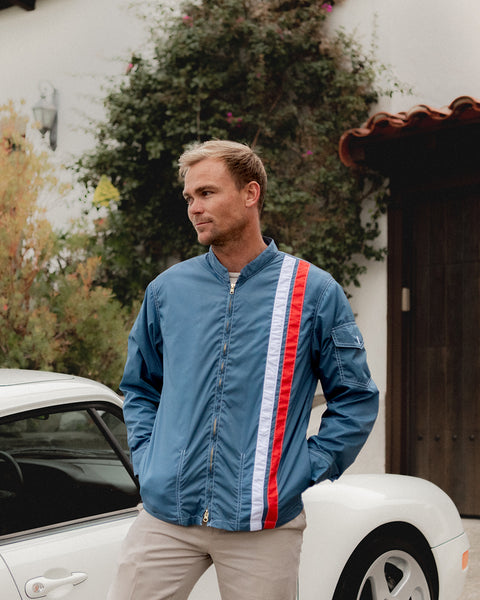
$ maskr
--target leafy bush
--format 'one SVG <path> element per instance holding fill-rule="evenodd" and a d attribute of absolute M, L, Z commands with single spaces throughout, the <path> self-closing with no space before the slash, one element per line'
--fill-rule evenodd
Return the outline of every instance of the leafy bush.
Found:
<path fill-rule="evenodd" d="M 95 273 L 99 265 L 99 259 L 91 256 L 87 258 L 83 249 L 82 236 L 72 234 L 60 236 L 55 233 L 37 202 L 39 192 L 47 187 L 52 194 L 62 194 L 45 154 L 36 152 L 24 135 L 27 120 L 18 115 L 11 103 L 0 107 L 0 367 L 56 370 L 95 378 L 114 388 L 118 387 L 126 355 L 128 333 L 132 320 L 129 314 L 112 295 L 109 290 L 94 284 Z"/>

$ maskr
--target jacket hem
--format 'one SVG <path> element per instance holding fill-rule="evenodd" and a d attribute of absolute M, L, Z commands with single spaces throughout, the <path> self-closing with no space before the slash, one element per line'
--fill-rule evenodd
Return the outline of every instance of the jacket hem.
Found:
<path fill-rule="evenodd" d="M 181 526 L 203 526 L 202 520 L 203 515 L 185 517 L 180 520 L 177 518 L 171 518 L 162 514 L 143 503 L 143 508 L 153 517 L 170 524 Z M 283 510 L 277 521 L 275 529 L 285 525 L 297 517 L 302 511 L 304 507 L 303 502 L 300 498 L 287 508 L 287 510 Z M 243 528 L 240 523 L 239 527 L 232 526 L 232 522 L 221 519 L 212 519 L 206 526 L 227 531 L 251 531 L 250 526 L 250 518 L 246 520 L 247 525 Z"/>

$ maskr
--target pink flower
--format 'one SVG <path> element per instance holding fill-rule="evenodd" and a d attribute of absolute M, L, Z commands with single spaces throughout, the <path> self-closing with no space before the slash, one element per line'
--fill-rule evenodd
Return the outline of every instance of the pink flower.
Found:
<path fill-rule="evenodd" d="M 194 26 L 193 25 L 193 17 L 192 17 L 188 15 L 184 15 L 182 18 L 184 24 L 190 27 Z"/>
<path fill-rule="evenodd" d="M 125 74 L 128 75 L 133 68 L 134 64 L 130 62 L 127 66 L 126 69 Z"/>
<path fill-rule="evenodd" d="M 310 150 L 309 150 L 302 154 L 303 159 L 304 158 L 306 158 L 313 155 L 313 152 Z"/>
<path fill-rule="evenodd" d="M 326 12 L 332 12 L 332 5 L 328 3 L 324 3 L 321 8 Z"/>
<path fill-rule="evenodd" d="M 5 312 L 8 310 L 8 305 L 6 304 L 4 304 L 3 309 Z"/>
<path fill-rule="evenodd" d="M 227 122 L 230 124 L 236 124 L 237 127 L 241 127 L 241 122 L 242 124 L 243 118 L 241 117 L 234 117 L 232 112 L 228 112 L 227 115 Z"/>

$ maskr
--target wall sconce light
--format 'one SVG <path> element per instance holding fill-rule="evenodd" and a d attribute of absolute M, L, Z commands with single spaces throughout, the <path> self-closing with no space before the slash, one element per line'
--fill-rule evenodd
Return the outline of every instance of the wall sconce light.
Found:
<path fill-rule="evenodd" d="M 55 150 L 57 146 L 58 105 L 58 92 L 50 82 L 46 81 L 39 82 L 40 99 L 33 107 L 34 119 L 40 123 L 40 131 L 43 137 L 49 131 L 49 144 L 51 149 Z"/>

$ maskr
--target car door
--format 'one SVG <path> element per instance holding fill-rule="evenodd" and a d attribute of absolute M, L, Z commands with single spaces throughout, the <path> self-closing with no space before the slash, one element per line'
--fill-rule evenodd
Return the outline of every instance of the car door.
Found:
<path fill-rule="evenodd" d="M 4 597 L 9 600 L 20 600 L 21 597 L 17 589 L 9 571 L 6 565 L 0 557 L 0 588 L 2 591 L 2 598 Z"/>
<path fill-rule="evenodd" d="M 126 453 L 126 434 L 119 407 L 105 403 L 93 402 L 55 406 L 0 420 L 0 576 L 2 600 L 25 600 L 32 598 L 100 599 L 106 596 L 120 544 L 138 511 L 139 494 Z"/>

